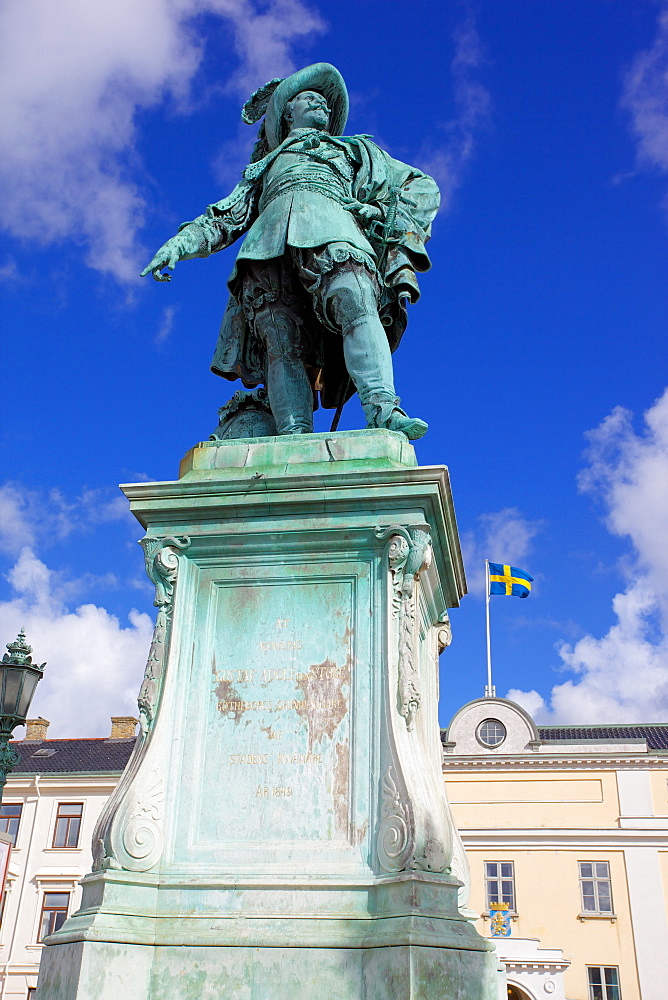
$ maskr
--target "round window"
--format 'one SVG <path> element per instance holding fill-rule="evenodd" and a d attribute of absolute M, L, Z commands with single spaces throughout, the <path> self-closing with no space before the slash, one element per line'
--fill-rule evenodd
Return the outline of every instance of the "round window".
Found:
<path fill-rule="evenodd" d="M 488 747 L 495 747 L 501 744 L 506 738 L 506 728 L 500 721 L 493 719 L 485 719 L 479 726 L 477 730 L 477 736 L 481 744 Z"/>

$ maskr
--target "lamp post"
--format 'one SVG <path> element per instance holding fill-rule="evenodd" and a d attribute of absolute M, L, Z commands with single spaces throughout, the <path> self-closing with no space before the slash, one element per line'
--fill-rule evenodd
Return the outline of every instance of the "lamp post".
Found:
<path fill-rule="evenodd" d="M 7 776 L 18 761 L 17 753 L 8 745 L 14 728 L 25 723 L 37 683 L 42 677 L 46 662 L 40 665 L 32 663 L 32 648 L 26 641 L 25 633 L 23 628 L 14 642 L 7 644 L 7 651 L 0 662 L 0 804 Z"/>

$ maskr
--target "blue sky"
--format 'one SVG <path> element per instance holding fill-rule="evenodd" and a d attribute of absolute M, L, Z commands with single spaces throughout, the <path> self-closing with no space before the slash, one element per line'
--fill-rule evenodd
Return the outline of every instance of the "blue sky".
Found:
<path fill-rule="evenodd" d="M 471 593 L 452 614 L 454 641 L 441 659 L 442 723 L 485 686 L 483 558 L 519 565 L 537 579 L 530 599 L 492 599 L 494 682 L 546 722 L 664 721 L 668 716 L 668 445 L 666 248 L 668 232 L 668 4 L 623 0 L 500 0 L 486 4 L 414 2 L 409 9 L 394 0 L 118 0 L 109 6 L 74 0 L 0 4 L 1 156 L 0 266 L 3 336 L 0 642 L 10 642 L 22 624 L 47 670 L 32 710 L 52 720 L 52 735 L 103 735 L 110 715 L 132 711 L 150 639 L 153 599 L 136 541 L 141 534 L 115 484 L 133 480 L 175 478 L 181 454 L 215 427 L 217 410 L 235 388 L 208 372 L 235 250 L 179 265 L 169 286 L 138 278 L 139 271 L 177 226 L 232 189 L 256 131 L 239 122 L 240 105 L 259 84 L 313 61 L 332 61 L 345 75 L 352 99 L 348 131 L 370 133 L 391 153 L 434 174 L 445 195 L 429 249 L 434 263 L 394 364 L 405 408 L 429 421 L 430 433 L 416 445 L 420 462 L 449 465 Z M 353 400 L 345 410 L 341 428 L 360 427 L 361 412 Z"/>

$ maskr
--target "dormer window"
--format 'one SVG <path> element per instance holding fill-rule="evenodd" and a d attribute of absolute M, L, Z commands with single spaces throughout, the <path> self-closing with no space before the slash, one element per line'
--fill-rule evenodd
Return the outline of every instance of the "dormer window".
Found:
<path fill-rule="evenodd" d="M 499 720 L 493 719 L 485 719 L 477 728 L 476 735 L 479 742 L 486 747 L 494 747 L 498 746 L 505 740 L 507 733 L 505 726 Z"/>

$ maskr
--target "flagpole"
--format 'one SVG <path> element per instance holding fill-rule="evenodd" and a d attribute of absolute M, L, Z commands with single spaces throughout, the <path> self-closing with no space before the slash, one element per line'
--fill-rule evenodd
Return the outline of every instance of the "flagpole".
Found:
<path fill-rule="evenodd" d="M 487 685 L 485 689 L 485 697 L 495 697 L 495 691 L 492 684 L 491 649 L 490 624 L 490 583 L 489 560 L 485 559 L 485 566 L 486 590 L 486 624 L 487 646 Z"/>

